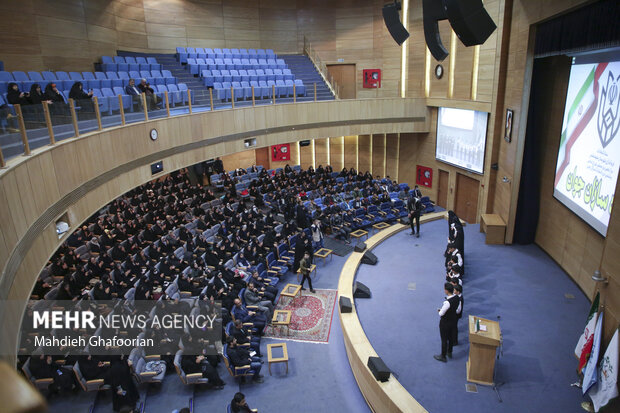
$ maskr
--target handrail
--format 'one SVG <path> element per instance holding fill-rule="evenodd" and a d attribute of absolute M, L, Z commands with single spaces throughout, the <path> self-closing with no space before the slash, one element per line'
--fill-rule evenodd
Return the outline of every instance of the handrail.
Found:
<path fill-rule="evenodd" d="M 321 60 L 319 55 L 317 51 L 312 47 L 312 45 L 306 36 L 304 34 L 304 54 L 308 56 L 331 91 L 334 95 L 336 99 L 339 99 L 339 87 L 329 72 L 325 63 Z"/>

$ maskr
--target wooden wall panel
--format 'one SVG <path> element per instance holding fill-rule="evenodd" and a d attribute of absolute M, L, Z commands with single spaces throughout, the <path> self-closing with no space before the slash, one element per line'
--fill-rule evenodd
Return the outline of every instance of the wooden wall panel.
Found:
<path fill-rule="evenodd" d="M 385 177 L 385 134 L 374 134 L 371 139 L 372 145 L 372 173 L 375 177 L 379 176 L 381 178 Z"/>
<path fill-rule="evenodd" d="M 410 0 L 409 13 L 409 28 L 410 36 L 407 42 L 409 50 L 408 57 L 407 92 L 406 96 L 411 97 L 425 97 L 425 91 L 424 87 L 425 79 L 425 66 L 426 44 L 424 36 L 423 27 L 422 0 Z"/>
<path fill-rule="evenodd" d="M 358 169 L 358 136 L 344 136 L 344 166 L 349 169 L 351 168 Z"/>
<path fill-rule="evenodd" d="M 324 167 L 329 164 L 328 157 L 328 146 L 327 137 L 322 139 L 314 139 L 315 149 L 315 164 L 317 168 L 321 165 Z"/>
<path fill-rule="evenodd" d="M 368 171 L 372 172 L 372 154 L 371 135 L 358 135 L 358 171 L 364 173 Z"/>
<path fill-rule="evenodd" d="M 390 179 L 394 180 L 398 180 L 398 172 L 399 150 L 399 134 L 389 133 L 386 136 L 386 164 L 385 175 L 390 177 Z"/>
<path fill-rule="evenodd" d="M 431 57 L 430 71 L 431 69 L 430 94 L 431 97 L 448 97 L 448 87 L 450 72 L 449 58 L 445 59 L 442 63 Z M 452 30 L 448 20 L 439 21 L 439 29 L 442 41 L 446 49 L 450 50 L 450 42 Z M 437 79 L 434 73 L 435 68 L 437 64 L 442 64 L 444 71 L 443 77 L 441 79 Z"/>
<path fill-rule="evenodd" d="M 338 137 L 333 137 L 329 139 L 330 151 L 330 163 L 334 171 L 341 171 L 344 166 L 344 136 Z"/>
<path fill-rule="evenodd" d="M 300 164 L 303 169 L 307 169 L 309 166 L 313 166 L 314 164 L 314 158 L 312 142 L 309 146 L 300 147 Z"/>

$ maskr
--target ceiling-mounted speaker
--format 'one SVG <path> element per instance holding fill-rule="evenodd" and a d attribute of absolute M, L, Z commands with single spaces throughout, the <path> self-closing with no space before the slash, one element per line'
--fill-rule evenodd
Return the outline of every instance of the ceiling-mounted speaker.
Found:
<path fill-rule="evenodd" d="M 389 32 L 398 45 L 402 45 L 402 44 L 410 35 L 401 22 L 399 12 L 401 10 L 401 6 L 399 2 L 395 1 L 396 2 L 384 5 L 382 11 L 385 24 Z"/>
<path fill-rule="evenodd" d="M 447 19 L 447 16 L 441 0 L 423 0 L 423 25 L 426 44 L 432 56 L 439 61 L 443 61 L 449 54 L 442 42 L 439 30 L 438 23 L 439 21 Z"/>
<path fill-rule="evenodd" d="M 457 36 L 465 46 L 473 46 L 483 44 L 497 28 L 493 20 L 485 9 L 482 0 L 442 0 L 443 2 L 447 17 L 453 29 Z"/>

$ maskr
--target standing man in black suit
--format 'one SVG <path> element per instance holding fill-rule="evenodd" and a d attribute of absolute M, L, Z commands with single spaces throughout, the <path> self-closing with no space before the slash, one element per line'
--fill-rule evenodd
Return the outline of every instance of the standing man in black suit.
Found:
<path fill-rule="evenodd" d="M 420 217 L 422 209 L 422 205 L 420 199 L 416 197 L 411 196 L 408 201 L 407 206 L 409 213 L 409 217 L 411 228 L 411 235 L 416 235 L 419 239 L 420 233 Z M 416 228 L 417 226 L 417 236 L 416 233 Z M 414 227 L 414 222 L 416 226 Z"/>
<path fill-rule="evenodd" d="M 441 354 L 433 356 L 437 360 L 443 362 L 447 362 L 446 355 L 452 359 L 452 352 L 454 336 L 454 331 L 457 321 L 457 312 L 460 302 L 460 298 L 454 294 L 454 286 L 450 283 L 445 283 L 444 287 L 446 298 L 438 312 L 440 317 L 440 321 L 439 325 L 441 341 Z"/>

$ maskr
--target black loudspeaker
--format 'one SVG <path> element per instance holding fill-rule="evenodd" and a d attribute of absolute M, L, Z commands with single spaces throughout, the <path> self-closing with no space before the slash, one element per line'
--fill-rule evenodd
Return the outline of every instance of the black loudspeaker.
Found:
<path fill-rule="evenodd" d="M 363 284 L 360 282 L 355 282 L 354 286 L 354 290 L 353 297 L 356 298 L 371 298 L 371 293 L 368 287 Z"/>
<path fill-rule="evenodd" d="M 359 242 L 359 243 L 355 245 L 354 250 L 356 252 L 363 252 L 366 248 L 366 244 L 363 242 Z"/>
<path fill-rule="evenodd" d="M 449 54 L 447 50 L 443 45 L 438 26 L 438 22 L 447 18 L 443 5 L 442 0 L 423 0 L 423 25 L 426 44 L 434 58 L 439 61 L 443 61 Z"/>
<path fill-rule="evenodd" d="M 378 259 L 374 254 L 369 251 L 366 251 L 361 261 L 362 264 L 376 265 L 378 261 Z"/>
<path fill-rule="evenodd" d="M 303 140 L 299 142 L 300 147 L 302 147 L 309 146 L 310 144 L 310 140 Z"/>
<path fill-rule="evenodd" d="M 351 301 L 348 297 L 340 296 L 339 300 L 340 312 L 343 313 L 351 313 L 352 311 L 352 306 Z"/>
<path fill-rule="evenodd" d="M 409 217 L 405 217 L 407 216 L 400 218 L 400 223 L 404 225 L 410 225 L 410 221 Z"/>
<path fill-rule="evenodd" d="M 384 5 L 382 11 L 385 24 L 392 37 L 396 41 L 398 45 L 402 45 L 402 44 L 410 35 L 409 33 L 402 24 L 400 20 L 399 12 L 400 8 L 401 10 L 400 3 L 396 2 L 389 4 Z"/>
<path fill-rule="evenodd" d="M 388 381 L 391 372 L 390 371 L 380 357 L 369 357 L 367 364 L 368 367 L 378 381 L 384 382 Z"/>
<path fill-rule="evenodd" d="M 446 14 L 454 31 L 458 37 L 465 46 L 471 46 L 483 44 L 496 29 L 496 25 L 485 9 L 482 0 L 443 0 L 444 7 L 446 11 Z"/>

